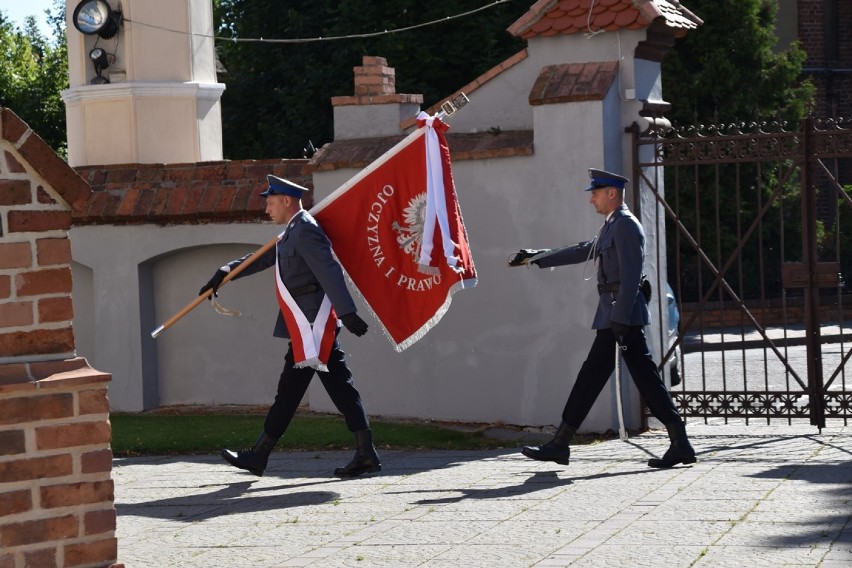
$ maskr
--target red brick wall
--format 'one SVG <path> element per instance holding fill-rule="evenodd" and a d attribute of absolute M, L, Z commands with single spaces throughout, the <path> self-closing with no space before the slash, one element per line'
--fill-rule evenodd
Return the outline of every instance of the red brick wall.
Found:
<path fill-rule="evenodd" d="M 116 516 L 113 496 L 111 439 L 107 387 L 111 376 L 91 369 L 83 358 L 62 361 L 0 364 L 0 568 L 87 566 L 117 566 Z"/>
<path fill-rule="evenodd" d="M 0 162 L 0 363 L 10 359 L 31 357 L 68 358 L 74 355 L 74 339 L 72 330 L 71 287 L 71 248 L 67 233 L 71 223 L 71 210 L 56 193 L 46 190 L 42 181 L 27 170 L 15 148 L 5 145 Z"/>
<path fill-rule="evenodd" d="M 112 456 L 107 387 L 112 375 L 93 370 L 83 358 L 75 358 L 72 313 L 71 248 L 67 233 L 74 210 L 80 212 L 92 193 L 88 185 L 9 109 L 0 108 L 0 568 L 97 567 L 117 566 L 116 516 L 111 475 Z"/>
<path fill-rule="evenodd" d="M 779 300 L 769 300 L 762 304 L 751 302 L 746 302 L 747 307 L 752 316 L 764 327 L 805 324 L 805 307 L 802 298 L 790 298 L 784 306 Z M 732 302 L 721 305 L 716 301 L 705 305 L 690 327 L 691 331 L 697 331 L 700 326 L 711 329 L 726 327 L 753 326 L 741 307 Z M 839 320 L 840 312 L 836 298 L 832 296 L 823 299 L 819 309 L 819 318 L 821 322 L 832 323 L 836 324 Z M 684 303 L 681 308 L 681 325 L 685 325 L 697 310 L 697 304 L 691 303 Z M 845 297 L 840 301 L 843 306 L 852 305 L 852 299 Z"/>

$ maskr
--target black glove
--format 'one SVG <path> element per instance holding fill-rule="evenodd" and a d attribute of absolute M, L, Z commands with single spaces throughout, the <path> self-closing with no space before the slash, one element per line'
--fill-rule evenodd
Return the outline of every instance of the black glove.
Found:
<path fill-rule="evenodd" d="M 624 345 L 626 344 L 626 340 L 630 332 L 631 327 L 627 325 L 615 322 L 611 322 L 611 328 L 617 340 L 620 344 Z"/>
<path fill-rule="evenodd" d="M 354 312 L 352 312 L 341 317 L 343 324 L 347 329 L 349 331 L 356 336 L 362 336 L 368 331 L 368 324 Z"/>
<path fill-rule="evenodd" d="M 209 299 L 218 296 L 217 291 L 222 282 L 228 273 L 218 268 L 216 272 L 213 276 L 199 291 L 199 295 L 204 295 L 207 291 L 212 289 L 212 293 Z"/>
<path fill-rule="evenodd" d="M 530 259 L 540 253 L 549 251 L 551 249 L 522 249 L 509 257 L 508 266 L 513 267 L 527 265 L 530 263 Z M 534 260 L 533 264 L 538 264 Z"/>

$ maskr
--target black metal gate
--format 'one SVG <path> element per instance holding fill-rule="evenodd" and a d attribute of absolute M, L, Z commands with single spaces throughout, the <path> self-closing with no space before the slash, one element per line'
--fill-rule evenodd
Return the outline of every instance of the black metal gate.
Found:
<path fill-rule="evenodd" d="M 852 122 L 806 120 L 798 128 L 786 130 L 778 124 L 679 129 L 651 127 L 643 132 L 634 124 L 634 209 L 643 208 L 667 239 L 657 246 L 658 266 L 667 266 L 667 275 L 658 275 L 656 290 L 665 290 L 667 276 L 680 312 L 680 327 L 670 339 L 661 328 L 662 360 L 659 367 L 669 376 L 675 360 L 681 381 L 671 391 L 683 417 L 777 420 L 807 419 L 821 429 L 827 418 L 842 418 L 845 425 L 852 414 L 852 380 L 845 369 L 852 354 L 852 319 L 844 310 L 851 297 L 845 293 L 843 276 L 852 270 Z M 661 306 L 659 321 L 666 319 Z"/>

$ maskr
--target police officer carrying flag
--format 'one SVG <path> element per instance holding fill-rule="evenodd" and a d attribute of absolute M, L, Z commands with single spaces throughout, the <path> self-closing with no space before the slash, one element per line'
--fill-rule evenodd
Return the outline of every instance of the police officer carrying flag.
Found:
<path fill-rule="evenodd" d="M 596 239 L 560 249 L 523 249 L 512 255 L 509 266 L 535 265 L 544 268 L 581 263 L 593 258 L 597 268 L 598 304 L 592 327 L 596 330 L 596 336 L 563 410 L 561 423 L 554 437 L 540 446 L 522 448 L 522 453 L 529 458 L 568 465 L 570 453 L 570 441 L 581 425 L 615 368 L 616 360 L 614 354 L 617 342 L 635 384 L 653 415 L 666 426 L 671 445 L 662 457 L 648 460 L 649 467 L 669 468 L 679 464 L 691 464 L 696 462 L 695 452 L 687 437 L 684 424 L 652 358 L 643 329 L 650 321 L 646 295 L 651 291 L 643 277 L 645 235 L 642 226 L 624 203 L 625 186 L 629 180 L 623 176 L 596 169 L 589 169 L 591 182 L 586 191 L 591 192 L 590 202 L 598 213 L 607 217 Z"/>
<path fill-rule="evenodd" d="M 301 196 L 307 189 L 284 179 L 269 175 L 267 189 L 260 194 L 266 198 L 266 212 L 275 224 L 287 226 L 276 245 L 242 270 L 233 280 L 274 266 L 279 312 L 274 335 L 291 340 L 279 380 L 276 397 L 266 416 L 263 431 L 252 448 L 240 451 L 224 449 L 219 454 L 230 464 L 259 476 L 265 471 L 270 453 L 289 425 L 314 374 L 318 374 L 333 403 L 343 415 L 348 429 L 355 434 L 356 454 L 349 464 L 334 471 L 338 477 L 350 477 L 381 470 L 380 459 L 374 447 L 368 419 L 359 393 L 355 387 L 337 336 L 339 332 L 338 318 L 347 329 L 358 337 L 366 333 L 368 326 L 356 313 L 356 307 L 345 283 L 341 267 L 332 254 L 330 241 L 316 221 L 302 206 Z M 200 290 L 199 296 L 212 290 L 211 298 L 230 272 L 247 259 L 248 255 L 220 268 Z"/>

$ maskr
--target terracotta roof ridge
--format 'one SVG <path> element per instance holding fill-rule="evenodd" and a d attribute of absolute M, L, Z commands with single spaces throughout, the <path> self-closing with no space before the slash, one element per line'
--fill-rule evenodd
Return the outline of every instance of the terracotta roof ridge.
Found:
<path fill-rule="evenodd" d="M 285 159 L 267 159 L 227 160 L 189 164 L 132 164 L 96 166 L 78 166 L 78 173 L 92 185 L 92 197 L 84 210 L 76 212 L 71 217 L 74 225 L 115 224 L 155 224 L 160 225 L 226 222 L 256 222 L 265 220 L 265 201 L 259 192 L 266 186 L 266 176 L 271 174 L 290 179 L 309 188 L 313 187 L 312 177 L 308 169 L 308 160 L 303 158 Z"/>
<path fill-rule="evenodd" d="M 0 106 L 0 134 L 4 140 L 8 141 L 28 164 L 43 178 L 52 189 L 73 211 L 82 212 L 91 196 L 89 184 L 72 168 L 25 122 L 9 108 Z"/>
<path fill-rule="evenodd" d="M 668 0 L 682 15 L 696 24 L 700 26 L 704 24 L 704 21 L 697 15 L 681 3 L 680 0 Z"/>
<path fill-rule="evenodd" d="M 703 25 L 703 21 L 690 11 L 678 0 L 539 0 L 508 28 L 508 32 L 518 37 L 525 39 L 558 35 L 570 35 L 588 31 L 591 35 L 600 31 L 637 30 L 649 27 L 659 20 L 664 22 L 666 26 L 678 30 L 685 31 Z"/>
<path fill-rule="evenodd" d="M 540 19 L 557 4 L 560 0 L 538 0 L 530 9 L 511 25 L 506 29 L 509 33 L 519 37 L 526 32 Z"/>

